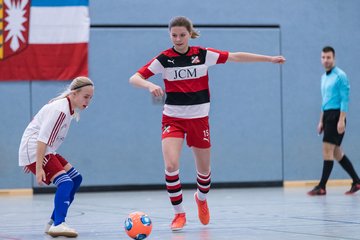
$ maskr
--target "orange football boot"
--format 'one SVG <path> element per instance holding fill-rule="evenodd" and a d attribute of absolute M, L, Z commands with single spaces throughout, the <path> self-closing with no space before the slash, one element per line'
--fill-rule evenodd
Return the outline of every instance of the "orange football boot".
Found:
<path fill-rule="evenodd" d="M 185 213 L 177 213 L 179 214 L 175 214 L 175 216 L 171 224 L 171 230 L 174 231 L 178 231 L 182 229 L 183 229 L 183 228 L 186 223 L 186 217 Z"/>
<path fill-rule="evenodd" d="M 208 205 L 206 200 L 202 201 L 198 199 L 197 192 L 195 192 L 194 197 L 196 201 L 198 208 L 198 217 L 200 221 L 203 225 L 207 225 L 209 223 L 210 219 L 210 215 Z"/>

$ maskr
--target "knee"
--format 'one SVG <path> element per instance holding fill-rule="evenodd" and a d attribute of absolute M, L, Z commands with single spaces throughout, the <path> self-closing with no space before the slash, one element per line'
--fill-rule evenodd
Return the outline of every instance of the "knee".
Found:
<path fill-rule="evenodd" d="M 72 189 L 74 185 L 74 182 L 72 180 L 68 180 L 70 181 L 63 182 L 63 184 L 66 188 L 67 189 Z"/>
<path fill-rule="evenodd" d="M 334 151 L 329 150 L 327 149 L 323 149 L 323 158 L 326 160 L 334 160 Z"/>
<path fill-rule="evenodd" d="M 342 160 L 343 156 L 343 154 L 336 154 L 335 152 L 334 157 L 334 159 L 339 162 L 340 161 Z"/>
<path fill-rule="evenodd" d="M 179 161 L 175 160 L 177 159 L 172 159 L 170 160 L 166 158 L 165 159 L 165 168 L 167 172 L 174 172 L 178 170 L 179 168 Z"/>
<path fill-rule="evenodd" d="M 335 160 L 340 161 L 341 161 L 344 155 L 342 151 L 339 149 L 335 149 L 334 154 L 334 156 Z"/>
<path fill-rule="evenodd" d="M 73 166 L 67 173 L 74 183 L 74 187 L 77 188 L 79 187 L 82 181 L 82 176 Z"/>
<path fill-rule="evenodd" d="M 81 174 L 78 175 L 71 180 L 74 182 L 73 188 L 74 193 L 75 192 L 79 189 L 83 179 Z"/>
<path fill-rule="evenodd" d="M 80 174 L 74 179 L 72 180 L 74 181 L 76 179 L 77 184 L 79 187 L 82 182 L 83 178 L 81 174 Z"/>

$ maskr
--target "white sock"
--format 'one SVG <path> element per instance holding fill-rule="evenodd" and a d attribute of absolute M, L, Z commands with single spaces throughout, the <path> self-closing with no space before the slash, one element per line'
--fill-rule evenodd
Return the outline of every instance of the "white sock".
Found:
<path fill-rule="evenodd" d="M 181 203 L 177 205 L 172 206 L 174 207 L 174 210 L 175 214 L 181 213 L 185 213 L 185 211 L 182 203 Z"/>

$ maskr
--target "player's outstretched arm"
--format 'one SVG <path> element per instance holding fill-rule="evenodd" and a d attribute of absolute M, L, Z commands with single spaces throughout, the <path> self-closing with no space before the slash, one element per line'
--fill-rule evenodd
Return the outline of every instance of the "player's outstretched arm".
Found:
<path fill-rule="evenodd" d="M 147 88 L 152 95 L 156 97 L 159 97 L 164 95 L 164 93 L 161 87 L 143 78 L 139 73 L 135 73 L 131 78 L 130 76 L 129 82 L 134 86 L 142 88 Z"/>
<path fill-rule="evenodd" d="M 230 53 L 229 54 L 228 61 L 233 62 L 267 62 L 278 63 L 280 64 L 285 63 L 286 59 L 282 56 L 272 56 L 262 55 L 244 52 L 232 52 Z"/>

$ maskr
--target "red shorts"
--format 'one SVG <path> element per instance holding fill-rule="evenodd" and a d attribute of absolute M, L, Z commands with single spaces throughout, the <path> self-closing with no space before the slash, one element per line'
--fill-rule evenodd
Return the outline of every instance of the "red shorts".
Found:
<path fill-rule="evenodd" d="M 183 138 L 186 136 L 187 145 L 190 147 L 205 148 L 211 148 L 210 135 L 209 124 L 208 117 L 199 118 L 191 119 L 185 119 L 169 117 L 163 114 L 162 123 L 162 140 L 168 137 Z"/>
<path fill-rule="evenodd" d="M 43 182 L 47 184 L 48 186 L 51 182 L 51 179 L 59 172 L 63 170 L 64 170 L 64 165 L 65 167 L 68 163 L 61 155 L 57 154 L 56 155 L 52 154 L 47 154 L 49 155 L 46 155 L 44 160 L 43 163 L 43 168 L 45 172 L 46 176 L 46 181 Z M 34 174 L 36 175 L 36 162 L 33 163 L 29 165 L 27 165 L 28 169 Z"/>

